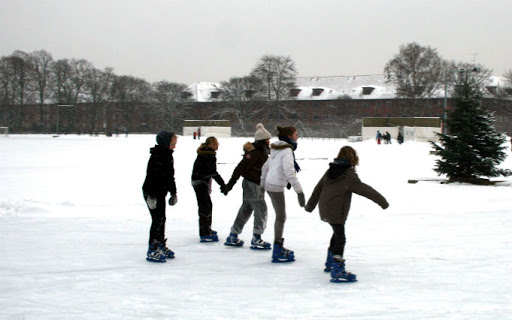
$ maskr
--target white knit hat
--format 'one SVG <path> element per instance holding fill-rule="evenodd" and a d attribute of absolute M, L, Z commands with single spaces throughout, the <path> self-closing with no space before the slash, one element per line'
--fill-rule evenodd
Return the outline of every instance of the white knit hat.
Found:
<path fill-rule="evenodd" d="M 256 126 L 255 139 L 256 141 L 261 140 L 271 139 L 271 134 L 265 129 L 263 124 L 259 123 Z"/>

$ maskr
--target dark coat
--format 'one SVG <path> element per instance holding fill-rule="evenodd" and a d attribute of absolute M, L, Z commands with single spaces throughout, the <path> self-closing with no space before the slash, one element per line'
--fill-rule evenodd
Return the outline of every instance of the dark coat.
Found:
<path fill-rule="evenodd" d="M 177 192 L 174 176 L 173 157 L 173 150 L 166 149 L 158 145 L 150 149 L 150 153 L 151 155 L 147 166 L 146 177 L 142 188 L 144 193 L 149 196 L 165 196 L 167 192 L 174 196 Z"/>
<path fill-rule="evenodd" d="M 248 142 L 244 144 L 243 148 L 245 153 L 242 159 L 234 170 L 229 183 L 235 184 L 238 179 L 242 176 L 246 179 L 258 185 L 260 184 L 261 170 L 262 167 L 267 160 L 270 152 L 269 148 L 265 141 L 257 141 L 253 143 Z"/>
<path fill-rule="evenodd" d="M 197 157 L 194 163 L 192 175 L 192 181 L 202 181 L 209 184 L 212 178 L 220 185 L 223 186 L 225 185 L 224 181 L 217 171 L 216 166 L 216 151 L 202 144 L 197 150 Z"/>
<path fill-rule="evenodd" d="M 351 167 L 347 160 L 342 161 L 336 161 L 330 164 L 330 168 L 319 181 L 305 207 L 306 211 L 312 212 L 318 203 L 319 207 L 320 217 L 323 221 L 333 224 L 345 224 L 350 209 L 352 193 L 356 193 L 373 201 L 384 209 L 389 206 L 387 200 L 378 192 L 368 185 L 361 182 L 353 167 Z"/>

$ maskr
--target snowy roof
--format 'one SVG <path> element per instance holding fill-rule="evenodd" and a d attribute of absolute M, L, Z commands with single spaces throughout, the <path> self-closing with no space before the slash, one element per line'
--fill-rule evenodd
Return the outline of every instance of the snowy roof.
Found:
<path fill-rule="evenodd" d="M 330 100 L 342 98 L 363 99 L 391 99 L 396 98 L 396 84 L 389 82 L 384 74 L 375 74 L 373 75 L 337 76 L 317 77 L 300 77 L 296 78 L 296 89 L 294 89 L 290 99 L 297 100 Z M 191 95 L 190 99 L 201 102 L 217 101 L 222 99 L 221 91 L 222 87 L 220 83 L 204 82 L 196 82 L 188 87 L 188 90 Z M 510 83 L 503 77 L 495 76 L 491 76 L 486 87 L 510 88 Z M 444 88 L 440 88 L 435 92 L 434 96 L 439 97 L 445 97 Z M 491 90 L 485 95 L 492 96 Z"/>

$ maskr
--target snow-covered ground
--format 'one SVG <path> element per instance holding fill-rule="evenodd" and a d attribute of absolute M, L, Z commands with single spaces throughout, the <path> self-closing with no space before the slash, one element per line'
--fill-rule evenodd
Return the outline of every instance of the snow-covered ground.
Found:
<path fill-rule="evenodd" d="M 241 203 L 241 180 L 227 197 L 215 186 L 212 196 L 214 203 L 213 228 L 219 232 L 222 241 L 212 244 L 199 244 L 196 199 L 189 181 L 198 141 L 181 136 L 174 154 L 179 200 L 177 206 L 167 208 L 167 243 L 176 253 L 176 258 L 164 264 L 148 263 L 145 258 L 150 220 L 141 192 L 150 147 L 154 145 L 154 135 L 134 135 L 108 138 L 83 136 L 13 135 L 0 138 L 0 319 L 386 319 L 512 319 L 512 178 L 506 178 L 499 186 L 478 186 L 432 182 L 407 183 L 408 179 L 438 177 L 432 169 L 435 159 L 426 143 L 376 145 L 373 141 L 353 143 L 362 160 L 358 170 L 361 179 L 381 192 L 389 200 L 390 208 L 384 211 L 370 200 L 354 196 L 347 227 L 346 268 L 358 275 L 359 282 L 332 284 L 323 269 L 331 228 L 318 218 L 318 212 L 308 213 L 299 207 L 294 191 L 286 191 L 288 218 L 285 229 L 285 246 L 295 251 L 297 261 L 287 264 L 272 264 L 269 252 L 227 247 L 223 243 Z M 346 140 L 300 139 L 296 155 L 302 170 L 298 175 L 308 198 L 318 180 Z M 242 152 L 242 144 L 251 138 L 220 139 L 218 170 L 227 181 Z M 272 242 L 275 213 L 268 200 L 269 220 L 264 239 Z M 240 238 L 250 242 L 252 218 Z M 512 169 L 512 160 L 509 156 L 503 166 Z"/>

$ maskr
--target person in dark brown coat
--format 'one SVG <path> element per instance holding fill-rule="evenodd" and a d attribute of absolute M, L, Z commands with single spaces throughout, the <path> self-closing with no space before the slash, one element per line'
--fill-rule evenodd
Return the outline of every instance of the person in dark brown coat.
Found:
<path fill-rule="evenodd" d="M 329 164 L 329 168 L 317 184 L 305 207 L 305 211 L 312 212 L 318 203 L 319 208 L 320 218 L 331 225 L 334 231 L 330 243 L 325 271 L 331 271 L 336 262 L 343 263 L 344 270 L 344 262 L 343 257 L 346 240 L 344 226 L 349 213 L 351 202 L 352 194 L 355 193 L 374 201 L 385 210 L 389 205 L 386 199 L 378 192 L 370 186 L 361 182 L 355 170 L 355 166 L 359 165 L 359 159 L 355 150 L 349 146 L 343 146 L 335 160 Z"/>

